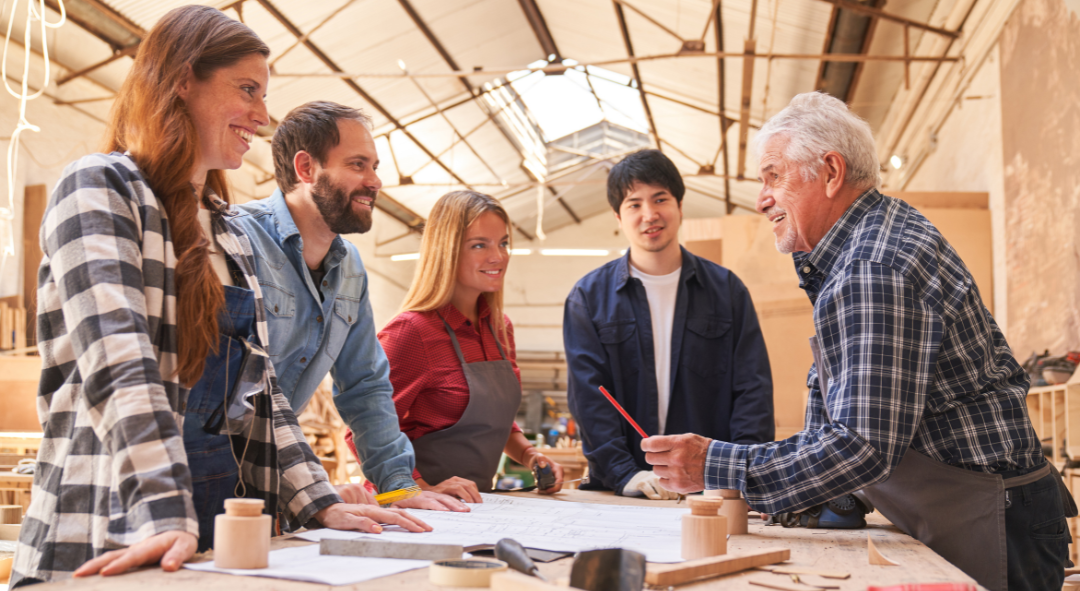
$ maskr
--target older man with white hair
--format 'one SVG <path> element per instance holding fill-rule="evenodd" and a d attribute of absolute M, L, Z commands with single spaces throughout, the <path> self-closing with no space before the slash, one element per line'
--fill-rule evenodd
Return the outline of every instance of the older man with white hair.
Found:
<path fill-rule="evenodd" d="M 665 489 L 682 492 L 710 489 L 741 489 L 752 508 L 771 514 L 801 510 L 862 489 L 884 515 L 991 590 L 1060 589 L 1070 541 L 1065 515 L 1077 513 L 1055 470 L 1044 458 L 1024 403 L 1029 382 L 956 251 L 923 215 L 901 200 L 882 195 L 874 142 L 869 126 L 835 98 L 819 93 L 801 94 L 762 127 L 755 139 L 763 185 L 756 208 L 773 223 L 777 249 L 792 254 L 800 284 L 813 303 L 816 337 L 810 340 L 816 360 L 808 375 L 809 396 L 805 430 L 784 441 L 743 446 L 691 435 L 649 437 L 640 444 Z"/>

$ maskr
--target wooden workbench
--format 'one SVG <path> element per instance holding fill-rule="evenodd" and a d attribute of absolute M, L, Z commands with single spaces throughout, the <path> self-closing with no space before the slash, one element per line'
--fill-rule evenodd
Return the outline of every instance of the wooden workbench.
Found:
<path fill-rule="evenodd" d="M 780 526 L 764 526 L 752 516 L 749 535 L 732 536 L 729 542 L 729 553 L 769 547 L 788 547 L 791 551 L 790 564 L 851 572 L 851 579 L 836 581 L 842 591 L 863 591 L 870 585 L 924 582 L 973 582 L 970 578 L 921 543 L 905 535 L 874 512 L 868 529 L 851 531 L 833 530 L 785 529 Z M 323 585 L 280 580 L 206 573 L 183 569 L 175 573 L 166 573 L 154 568 L 109 578 L 95 577 L 33 587 L 41 591 L 52 589 L 96 591 L 145 591 L 149 589 L 199 589 L 203 591 L 260 591 L 270 588 L 280 591 L 311 591 L 328 588 Z M 429 584 L 426 568 L 336 589 L 364 591 L 439 590 L 448 589 Z M 678 587 L 679 591 L 720 589 L 729 590 L 762 591 L 766 588 L 748 584 L 751 578 L 773 578 L 790 582 L 786 576 L 753 570 L 743 573 Z M 674 501 L 660 502 L 617 497 L 610 493 L 573 490 L 554 495 L 556 499 L 588 503 L 637 504 L 652 506 L 675 506 Z M 866 537 L 869 532 L 879 550 L 888 557 L 900 563 L 900 567 L 871 566 L 868 562 Z M 552 580 L 569 576 L 572 558 L 539 565 L 541 571 Z M 272 549 L 308 544 L 302 540 L 278 538 L 273 541 Z M 536 497 L 534 493 L 514 493 L 515 496 Z M 195 560 L 210 560 L 209 552 Z"/>

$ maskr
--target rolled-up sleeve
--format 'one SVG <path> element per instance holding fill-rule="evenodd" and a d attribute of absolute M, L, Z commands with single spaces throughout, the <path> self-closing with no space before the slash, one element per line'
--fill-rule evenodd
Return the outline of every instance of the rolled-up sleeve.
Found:
<path fill-rule="evenodd" d="M 832 375 L 825 398 L 816 387 L 811 390 L 807 429 L 784 441 L 755 445 L 714 442 L 709 449 L 705 473 L 706 487 L 743 489 L 750 506 L 767 514 L 800 510 L 884 480 L 907 452 L 921 419 L 942 339 L 943 323 L 911 282 L 888 266 L 873 262 L 856 260 L 835 279 L 840 283 L 829 290 L 829 297 L 816 302 L 816 328 L 824 359 Z M 816 381 L 817 371 L 811 371 L 810 381 Z"/>

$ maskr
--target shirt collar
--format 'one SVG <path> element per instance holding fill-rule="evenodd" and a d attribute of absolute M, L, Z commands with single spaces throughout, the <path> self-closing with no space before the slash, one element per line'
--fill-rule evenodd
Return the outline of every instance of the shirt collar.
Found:
<path fill-rule="evenodd" d="M 680 250 L 682 258 L 680 280 L 680 282 L 684 282 L 696 277 L 698 268 L 696 257 L 692 256 L 684 247 L 680 246 Z M 630 266 L 630 251 L 629 248 L 618 264 L 616 279 L 616 292 L 624 287 L 631 277 Z"/>
<path fill-rule="evenodd" d="M 285 244 L 291 237 L 296 236 L 302 241 L 302 237 L 297 227 L 285 200 L 284 194 L 278 188 L 267 200 L 268 205 L 274 217 L 279 244 L 283 249 Z M 331 265 L 335 264 L 345 257 L 347 253 L 342 237 L 338 234 L 332 242 L 326 259 Z"/>
<path fill-rule="evenodd" d="M 869 209 L 876 205 L 882 198 L 879 192 L 872 187 L 855 200 L 852 204 L 813 249 L 810 253 L 798 252 L 793 254 L 793 258 L 797 271 L 802 278 L 816 271 L 824 275 L 828 275 L 832 267 L 840 256 L 844 245 L 848 240 L 855 228 L 863 218 Z"/>
<path fill-rule="evenodd" d="M 278 237 L 279 245 L 283 246 L 286 241 L 293 236 L 297 236 L 300 234 L 298 229 L 287 206 L 284 195 L 279 188 L 267 199 L 268 206 L 274 217 Z"/>
<path fill-rule="evenodd" d="M 438 314 L 442 316 L 454 331 L 459 329 L 463 326 L 470 325 L 469 320 L 450 302 L 437 310 Z M 479 300 L 479 319 L 482 325 L 485 318 L 489 317 L 491 312 L 487 302 L 487 298 L 481 297 Z"/>

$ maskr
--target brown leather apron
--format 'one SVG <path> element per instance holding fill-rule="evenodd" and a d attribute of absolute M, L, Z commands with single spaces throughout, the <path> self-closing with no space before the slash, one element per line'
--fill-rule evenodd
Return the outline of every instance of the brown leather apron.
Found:
<path fill-rule="evenodd" d="M 1007 591 L 1007 550 L 1005 530 L 1005 490 L 1036 481 L 1052 473 L 1048 463 L 1030 473 L 1004 480 L 1000 475 L 974 471 L 948 465 L 909 448 L 885 481 L 862 490 L 882 514 L 903 531 L 926 545 L 991 591 Z M 819 386 L 824 399 L 830 382 L 816 336 L 810 339 L 818 374 Z M 829 416 L 827 403 L 824 410 Z"/>
<path fill-rule="evenodd" d="M 412 441 L 418 470 L 425 481 L 433 485 L 455 476 L 473 481 L 481 492 L 490 492 L 493 488 L 493 480 L 503 451 L 507 443 L 522 396 L 521 386 L 491 325 L 490 318 L 488 324 L 501 356 L 501 360 L 466 363 L 457 338 L 452 328 L 440 314 L 464 372 L 469 390 L 469 403 L 457 423 L 447 428 L 424 435 Z"/>

